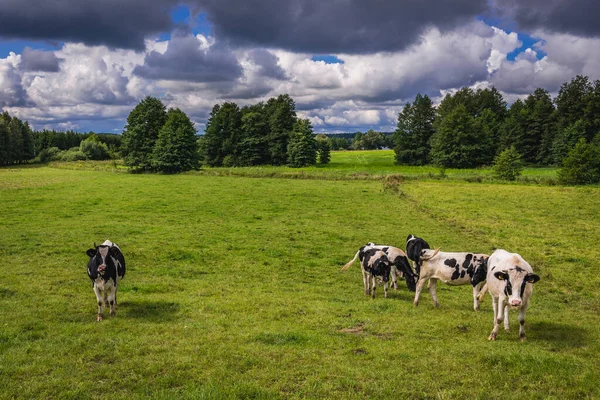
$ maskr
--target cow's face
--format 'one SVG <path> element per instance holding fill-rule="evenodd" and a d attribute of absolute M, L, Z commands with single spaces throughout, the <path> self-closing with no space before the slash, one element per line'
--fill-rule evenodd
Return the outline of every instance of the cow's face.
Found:
<path fill-rule="evenodd" d="M 520 309 L 523 304 L 525 294 L 528 289 L 530 294 L 531 288 L 528 288 L 528 285 L 539 281 L 540 277 L 536 274 L 530 273 L 518 266 L 517 266 L 508 270 L 495 272 L 494 276 L 498 279 L 506 282 L 504 293 L 508 300 L 508 304 L 514 309 Z"/>
<path fill-rule="evenodd" d="M 472 282 L 474 285 L 486 280 L 487 271 L 488 267 L 488 262 L 489 256 L 485 255 L 479 256 L 474 255 L 472 261 L 474 269 L 473 271 Z"/>
<path fill-rule="evenodd" d="M 115 269 L 114 262 L 111 256 L 115 257 L 118 249 L 108 246 L 100 245 L 93 249 L 89 249 L 85 252 L 90 258 L 89 265 L 93 271 L 96 271 L 99 276 L 103 277 L 109 268 Z"/>
<path fill-rule="evenodd" d="M 416 290 L 416 286 L 415 275 L 412 271 L 408 272 L 403 271 L 404 276 L 406 281 L 407 287 L 410 291 L 414 292 Z"/>

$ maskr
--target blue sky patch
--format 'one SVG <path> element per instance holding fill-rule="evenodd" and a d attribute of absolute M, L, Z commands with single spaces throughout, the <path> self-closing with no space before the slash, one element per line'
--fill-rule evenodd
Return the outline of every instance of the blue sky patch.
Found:
<path fill-rule="evenodd" d="M 48 50 L 53 51 L 58 50 L 63 47 L 63 42 L 51 44 L 47 42 L 42 42 L 19 40 L 0 40 L 0 58 L 6 58 L 11 51 L 17 54 L 22 54 L 24 48 L 29 47 L 33 49 L 42 50 Z"/>
<path fill-rule="evenodd" d="M 313 54 L 312 61 L 323 61 L 328 64 L 344 64 L 344 61 L 333 55 L 314 55 Z"/>

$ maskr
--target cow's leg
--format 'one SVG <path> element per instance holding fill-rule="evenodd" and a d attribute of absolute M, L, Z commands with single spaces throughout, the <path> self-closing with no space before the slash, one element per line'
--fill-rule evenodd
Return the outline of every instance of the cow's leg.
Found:
<path fill-rule="evenodd" d="M 509 316 L 510 308 L 509 310 L 508 300 L 504 308 L 504 328 L 506 332 L 508 332 L 510 331 L 509 320 Z"/>
<path fill-rule="evenodd" d="M 385 280 L 383 284 L 384 288 L 384 297 L 387 298 L 388 296 L 388 282 L 386 281 Z"/>
<path fill-rule="evenodd" d="M 99 289 L 95 283 L 93 288 L 96 295 L 97 299 L 98 308 L 97 321 L 101 321 L 103 317 L 103 304 L 104 306 L 103 295 L 102 290 Z"/>
<path fill-rule="evenodd" d="M 370 285 L 368 273 L 363 269 L 362 272 L 363 276 L 364 292 L 365 295 L 370 295 Z"/>
<path fill-rule="evenodd" d="M 391 285 L 394 290 L 397 290 L 398 288 L 397 281 L 398 277 L 400 274 L 396 267 L 392 267 L 391 272 L 392 283 Z"/>
<path fill-rule="evenodd" d="M 494 317 L 494 326 L 492 331 L 488 339 L 494 341 L 496 339 L 500 324 L 502 321 L 502 304 L 499 298 L 492 296 L 492 302 Z"/>
<path fill-rule="evenodd" d="M 414 305 L 417 306 L 418 306 L 420 294 L 427 279 L 421 278 L 419 278 L 418 283 L 417 281 L 415 292 Z"/>
<path fill-rule="evenodd" d="M 522 342 L 526 341 L 526 336 L 524 327 L 525 321 L 525 316 L 528 305 L 524 304 L 519 312 L 518 319 L 520 325 L 519 328 L 519 335 L 520 339 Z"/>
<path fill-rule="evenodd" d="M 439 306 L 440 306 L 438 301 L 436 292 L 437 280 L 436 278 L 430 278 L 429 281 L 428 285 L 428 289 L 433 301 L 434 306 L 439 308 Z"/>
<path fill-rule="evenodd" d="M 480 283 L 474 286 L 473 287 L 473 293 L 474 305 L 473 303 L 474 309 L 475 311 L 479 311 L 480 307 L 480 303 L 479 296 L 481 289 L 482 285 L 483 287 L 483 282 L 480 282 Z"/>
<path fill-rule="evenodd" d="M 108 299 L 108 303 L 110 306 L 110 315 L 113 316 L 116 314 L 115 305 L 116 307 L 116 286 L 112 285 L 111 284 Z"/>
<path fill-rule="evenodd" d="M 373 287 L 371 289 L 371 297 L 374 298 L 375 298 L 375 289 L 377 289 L 377 277 L 376 279 L 375 275 L 371 275 L 371 281 L 373 285 Z"/>

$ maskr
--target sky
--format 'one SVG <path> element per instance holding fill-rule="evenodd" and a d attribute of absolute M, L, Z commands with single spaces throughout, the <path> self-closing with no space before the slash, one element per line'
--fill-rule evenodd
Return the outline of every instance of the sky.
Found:
<path fill-rule="evenodd" d="M 315 132 L 394 131 L 400 110 L 419 93 L 429 95 L 437 104 L 447 94 L 466 86 L 476 89 L 496 86 L 510 104 L 541 87 L 556 95 L 561 85 L 579 74 L 600 80 L 600 1 L 594 0 L 186 0 L 52 0 L 0 0 L 0 109 L 30 123 L 35 130 L 48 129 L 122 133 L 129 113 L 141 99 L 149 95 L 159 98 L 168 107 L 178 107 L 189 115 L 201 135 L 213 105 L 231 101 L 241 106 L 254 104 L 287 92 L 295 100 L 298 117 L 310 119 Z"/>

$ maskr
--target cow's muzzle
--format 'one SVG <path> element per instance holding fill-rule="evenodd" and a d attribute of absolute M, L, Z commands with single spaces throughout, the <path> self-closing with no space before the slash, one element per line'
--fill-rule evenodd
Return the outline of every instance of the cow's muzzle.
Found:
<path fill-rule="evenodd" d="M 98 273 L 102 275 L 104 274 L 106 268 L 105 264 L 103 264 L 98 267 Z"/>
<path fill-rule="evenodd" d="M 521 307 L 522 301 L 518 299 L 514 299 L 510 300 L 510 305 L 511 307 L 516 309 Z"/>

